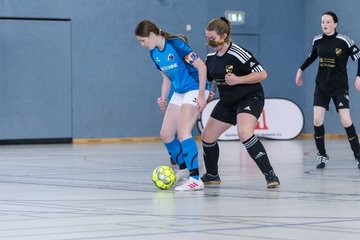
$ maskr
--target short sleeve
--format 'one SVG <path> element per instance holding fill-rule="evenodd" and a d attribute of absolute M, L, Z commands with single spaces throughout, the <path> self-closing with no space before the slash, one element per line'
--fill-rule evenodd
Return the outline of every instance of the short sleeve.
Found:
<path fill-rule="evenodd" d="M 179 38 L 174 38 L 176 39 L 169 40 L 169 42 L 173 47 L 179 56 L 187 62 L 188 64 L 192 64 L 198 57 L 197 55 L 192 49 L 186 42 Z"/>

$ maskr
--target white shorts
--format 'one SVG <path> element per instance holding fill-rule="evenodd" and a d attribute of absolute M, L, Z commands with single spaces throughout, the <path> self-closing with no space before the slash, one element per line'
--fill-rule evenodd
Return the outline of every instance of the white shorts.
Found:
<path fill-rule="evenodd" d="M 184 104 L 190 104 L 196 106 L 196 99 L 198 95 L 199 90 L 193 90 L 182 94 L 174 92 L 169 103 L 170 104 L 181 106 Z M 209 91 L 207 90 L 205 90 L 205 100 L 207 99 L 209 95 Z"/>

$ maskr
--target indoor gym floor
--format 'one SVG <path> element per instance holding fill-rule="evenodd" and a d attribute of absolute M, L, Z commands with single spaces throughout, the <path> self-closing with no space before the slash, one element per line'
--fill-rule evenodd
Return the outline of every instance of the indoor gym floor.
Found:
<path fill-rule="evenodd" d="M 156 189 L 151 180 L 151 172 L 156 166 L 169 163 L 165 150 L 161 142 L 93 144 L 0 145 L 0 240 L 40 240 L 147 239 L 198 239 L 287 240 L 321 239 L 332 240 L 360 239 L 360 169 L 357 169 L 347 139 L 328 139 L 326 143 L 330 160 L 326 169 L 322 170 L 315 169 L 315 147 L 312 139 L 299 139 L 289 141 L 262 140 L 271 159 L 272 164 L 281 181 L 281 188 L 268 190 L 265 186 L 265 180 L 240 143 L 236 141 L 219 142 L 221 150 L 220 165 L 221 185 L 194 192 L 176 192 L 172 189 L 164 191 Z M 204 167 L 200 156 L 200 171 L 204 173 Z"/>

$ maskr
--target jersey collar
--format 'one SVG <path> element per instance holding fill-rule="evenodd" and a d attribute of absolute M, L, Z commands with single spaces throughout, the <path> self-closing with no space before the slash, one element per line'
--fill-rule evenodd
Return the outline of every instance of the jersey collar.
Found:
<path fill-rule="evenodd" d="M 335 30 L 335 33 L 334 34 L 329 36 L 325 34 L 323 34 L 323 38 L 328 39 L 335 38 L 338 34 Z"/>

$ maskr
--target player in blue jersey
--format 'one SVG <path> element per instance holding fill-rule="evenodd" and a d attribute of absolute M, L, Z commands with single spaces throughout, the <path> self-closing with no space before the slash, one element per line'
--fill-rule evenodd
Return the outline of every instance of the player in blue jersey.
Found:
<path fill-rule="evenodd" d="M 157 100 L 161 110 L 165 112 L 162 126 L 160 134 L 167 150 L 172 159 L 180 166 L 177 172 L 177 182 L 186 179 L 185 183 L 176 187 L 175 190 L 181 191 L 196 190 L 200 190 L 204 188 L 204 184 L 199 177 L 198 162 L 198 150 L 195 140 L 192 135 L 192 129 L 199 116 L 199 113 L 205 108 L 210 86 L 206 78 L 206 67 L 204 63 L 197 55 L 187 43 L 186 38 L 180 35 L 172 35 L 160 29 L 154 22 L 147 20 L 142 20 L 136 27 L 134 32 L 136 37 L 142 46 L 150 49 L 150 55 L 158 70 L 160 70 L 163 80 L 161 95 Z M 174 92 L 169 102 L 167 98 L 171 87 Z M 187 180 L 187 174 L 191 175 Z"/>
<path fill-rule="evenodd" d="M 319 65 L 316 80 L 315 90 L 314 94 L 313 111 L 314 130 L 315 132 L 314 136 L 316 145 L 318 151 L 317 156 L 318 163 L 316 167 L 319 169 L 325 168 L 327 162 L 329 158 L 326 152 L 324 139 L 325 133 L 324 123 L 325 117 L 325 113 L 329 108 L 330 99 L 332 99 L 339 114 L 341 122 L 346 131 L 347 136 L 357 164 L 360 169 L 360 149 L 358 137 L 350 115 L 349 104 L 349 91 L 347 71 L 346 67 L 349 56 L 354 60 L 358 60 L 358 65 L 357 76 L 355 80 L 355 86 L 356 90 L 360 91 L 360 50 L 348 36 L 339 33 L 335 30 L 338 24 L 338 19 L 335 13 L 329 11 L 322 14 L 321 23 L 323 34 L 314 37 L 312 51 L 301 67 L 298 69 L 295 82 L 299 86 L 303 86 L 302 72 L 319 57 Z"/>

